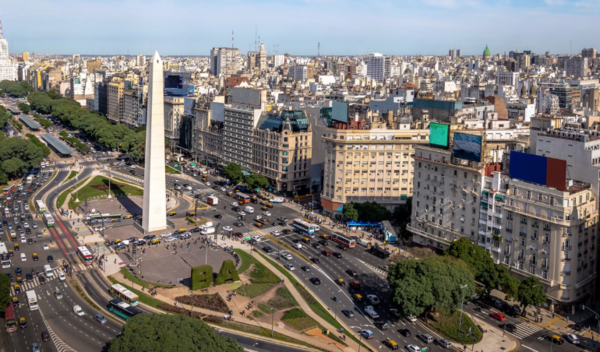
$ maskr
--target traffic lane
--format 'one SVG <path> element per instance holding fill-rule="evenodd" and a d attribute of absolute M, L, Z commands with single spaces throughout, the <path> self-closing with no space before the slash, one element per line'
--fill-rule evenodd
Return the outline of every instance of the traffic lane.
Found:
<path fill-rule="evenodd" d="M 42 185 L 38 190 L 38 192 L 34 198 L 34 202 L 37 200 L 41 200 L 42 198 L 48 190 L 62 183 L 67 176 L 68 178 L 69 172 L 70 171 L 59 171 L 52 181 L 50 181 Z"/>
<path fill-rule="evenodd" d="M 85 169 L 80 173 L 79 173 L 77 178 L 73 178 L 65 183 L 62 184 L 58 187 L 51 193 L 47 197 L 47 203 L 46 205 L 48 209 L 52 209 L 55 213 L 57 211 L 55 206 L 56 200 L 61 193 L 66 190 L 73 186 L 93 173 L 93 169 Z M 71 171 L 64 171 L 68 175 Z"/>
<path fill-rule="evenodd" d="M 351 292 L 347 291 L 347 287 L 341 287 L 335 283 L 330 274 L 324 271 L 331 267 L 322 262 L 321 265 L 312 267 L 310 272 L 305 272 L 299 267 L 306 265 L 304 261 L 299 259 L 293 255 L 293 260 L 284 262 L 291 262 L 297 269 L 290 272 L 301 282 L 305 283 L 305 287 L 310 290 L 321 299 L 322 302 L 329 308 L 331 313 L 335 315 L 337 311 L 338 319 L 342 319 L 355 333 L 362 329 L 370 329 L 375 335 L 375 340 L 369 340 L 368 343 L 377 348 L 383 340 L 389 338 L 399 343 L 410 343 L 417 344 L 421 341 L 417 339 L 415 335 L 428 332 L 419 325 L 411 322 L 403 318 L 397 319 L 389 315 L 389 309 L 393 307 L 385 301 L 387 300 L 378 295 L 381 300 L 380 304 L 374 307 L 377 312 L 380 316 L 379 320 L 387 321 L 390 326 L 389 330 L 381 331 L 375 327 L 371 318 L 364 314 L 364 307 L 370 304 L 365 302 L 361 303 L 356 303 L 351 297 Z M 412 332 L 412 337 L 406 338 L 398 333 L 398 330 L 407 328 Z M 352 310 L 355 314 L 353 318 L 348 318 L 341 313 L 342 309 L 347 309 Z M 321 285 L 314 285 L 308 280 L 315 275 L 321 279 Z M 269 245 L 278 247 L 278 245 L 270 241 L 262 241 L 258 243 L 269 243 Z M 365 300 L 367 294 L 359 291 Z M 332 299 L 334 295 L 338 297 L 337 302 Z M 276 252 L 272 252 L 271 256 L 276 258 Z M 313 270 L 321 274 L 314 275 Z"/>
<path fill-rule="evenodd" d="M 308 349 L 296 348 L 259 339 L 249 337 L 245 335 L 237 334 L 225 331 L 221 331 L 217 330 L 216 332 L 217 334 L 232 338 L 238 342 L 243 348 L 249 351 L 277 352 L 281 351 L 288 352 L 313 351 Z"/>
<path fill-rule="evenodd" d="M 50 345 L 54 344 L 51 342 L 42 342 L 41 337 L 41 332 L 47 330 L 39 310 L 30 311 L 27 304 L 27 300 L 23 292 L 22 297 L 19 297 L 20 303 L 19 305 L 15 307 L 15 315 L 17 322 L 17 326 L 20 317 L 25 317 L 27 322 L 27 327 L 23 329 L 18 326 L 18 330 L 10 335 L 15 337 L 14 342 L 15 346 L 23 346 L 25 351 L 30 351 L 32 343 L 38 343 L 39 346 Z M 49 346 L 47 350 L 56 350 Z M 36 324 L 39 328 L 35 328 Z"/>

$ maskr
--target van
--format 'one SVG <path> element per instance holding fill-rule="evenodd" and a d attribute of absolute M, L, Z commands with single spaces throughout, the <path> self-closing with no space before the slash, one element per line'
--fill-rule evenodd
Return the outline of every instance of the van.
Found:
<path fill-rule="evenodd" d="M 44 264 L 44 271 L 45 275 L 49 278 L 54 277 L 54 273 L 50 265 L 46 264 L 45 266 Z"/>
<path fill-rule="evenodd" d="M 206 228 L 213 227 L 213 223 L 210 221 L 208 222 L 207 222 L 199 227 L 203 228 Z"/>
<path fill-rule="evenodd" d="M 429 334 L 419 334 L 418 337 L 425 343 L 432 343 L 434 340 L 433 336 L 432 336 Z"/>
<path fill-rule="evenodd" d="M 216 233 L 215 232 L 215 228 L 213 227 L 207 227 L 209 228 L 205 228 L 200 232 L 205 235 Z"/>
<path fill-rule="evenodd" d="M 436 343 L 442 347 L 442 348 L 446 348 L 446 349 L 451 347 L 451 342 L 449 340 L 445 339 L 439 339 L 435 341 L 438 342 Z"/>
<path fill-rule="evenodd" d="M 364 239 L 358 239 L 357 243 L 362 246 L 366 247 L 368 246 L 370 242 Z"/>
<path fill-rule="evenodd" d="M 252 214 L 250 213 L 254 213 L 254 208 L 249 206 L 247 206 L 244 208 L 244 212 Z"/>
<path fill-rule="evenodd" d="M 25 253 L 21 253 L 20 257 L 22 262 L 24 262 L 28 259 L 27 258 Z"/>

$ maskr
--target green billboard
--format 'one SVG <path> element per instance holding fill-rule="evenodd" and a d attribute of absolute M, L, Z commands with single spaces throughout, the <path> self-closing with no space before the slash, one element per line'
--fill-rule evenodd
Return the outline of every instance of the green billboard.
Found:
<path fill-rule="evenodd" d="M 432 122 L 429 127 L 430 127 L 430 131 L 429 142 L 431 146 L 443 148 L 449 148 L 449 125 L 447 124 L 434 123 Z"/>

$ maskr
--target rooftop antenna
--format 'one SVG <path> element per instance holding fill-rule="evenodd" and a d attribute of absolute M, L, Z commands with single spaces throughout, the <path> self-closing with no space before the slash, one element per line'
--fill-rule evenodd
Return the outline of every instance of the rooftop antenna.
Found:
<path fill-rule="evenodd" d="M 232 29 L 232 50 L 234 47 L 234 32 Z"/>
<path fill-rule="evenodd" d="M 320 41 L 318 44 L 318 58 L 320 58 Z"/>
<path fill-rule="evenodd" d="M 258 47 L 257 46 L 257 25 L 255 25 L 255 50 L 256 52 Z"/>

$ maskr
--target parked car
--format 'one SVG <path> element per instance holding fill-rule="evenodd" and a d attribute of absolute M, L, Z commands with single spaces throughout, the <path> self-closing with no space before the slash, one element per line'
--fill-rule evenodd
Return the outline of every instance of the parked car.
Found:
<path fill-rule="evenodd" d="M 506 320 L 506 316 L 503 314 L 501 313 L 495 312 L 490 314 L 491 317 L 500 321 L 504 321 Z"/>

